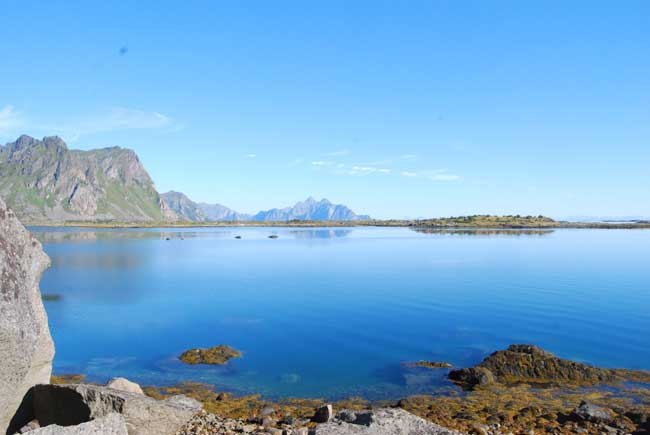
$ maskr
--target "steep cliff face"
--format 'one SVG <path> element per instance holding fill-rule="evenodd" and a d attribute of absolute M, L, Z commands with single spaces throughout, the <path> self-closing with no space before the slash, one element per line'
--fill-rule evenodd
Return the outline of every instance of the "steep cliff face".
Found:
<path fill-rule="evenodd" d="M 42 249 L 40 244 L 24 228 L 13 213 L 0 198 L 0 359 L 1 363 L 0 376 L 0 433 L 5 433 L 29 389 L 36 384 L 49 383 L 54 352 L 54 347 L 48 326 L 47 316 L 42 303 L 39 288 L 39 283 L 42 272 L 49 264 L 49 259 Z"/>
<path fill-rule="evenodd" d="M 158 194 L 150 177 L 133 151 L 116 147 L 87 151 L 69 150 L 64 142 L 58 137 L 46 137 L 41 141 L 28 136 L 21 136 L 18 140 L 0 148 L 0 195 L 24 222 L 45 222 L 75 220 L 159 221 L 174 219 L 176 215 L 167 206 Z"/>

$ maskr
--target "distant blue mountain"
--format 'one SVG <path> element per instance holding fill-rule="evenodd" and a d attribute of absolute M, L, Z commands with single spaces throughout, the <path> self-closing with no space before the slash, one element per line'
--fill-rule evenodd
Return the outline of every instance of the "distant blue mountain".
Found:
<path fill-rule="evenodd" d="M 318 201 L 311 197 L 306 200 L 297 203 L 293 206 L 280 209 L 273 209 L 259 212 L 251 218 L 255 221 L 279 221 L 302 220 L 327 221 L 351 221 L 369 219 L 369 216 L 355 214 L 354 212 L 345 205 L 335 204 L 326 199 Z"/>
<path fill-rule="evenodd" d="M 326 199 L 318 201 L 311 197 L 290 207 L 261 211 L 254 215 L 239 213 L 229 208 L 219 204 L 195 203 L 184 194 L 174 191 L 161 194 L 168 207 L 172 210 L 183 220 L 200 222 L 219 221 L 273 221 L 278 222 L 296 220 L 329 221 L 354 221 L 370 219 L 368 215 L 358 215 L 345 205 L 335 204 Z"/>

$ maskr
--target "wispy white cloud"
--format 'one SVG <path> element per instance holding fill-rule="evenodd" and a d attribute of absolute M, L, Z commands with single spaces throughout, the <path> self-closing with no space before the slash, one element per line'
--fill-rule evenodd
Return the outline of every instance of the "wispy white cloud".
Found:
<path fill-rule="evenodd" d="M 458 175 L 448 173 L 448 169 L 438 169 L 433 171 L 428 171 L 423 174 L 425 177 L 433 181 L 458 181 L 463 178 Z"/>
<path fill-rule="evenodd" d="M 10 133 L 19 128 L 20 128 L 23 123 L 23 121 L 20 115 L 14 108 L 12 105 L 5 105 L 0 111 L 0 133 Z"/>
<path fill-rule="evenodd" d="M 244 156 L 249 159 L 253 159 L 257 157 L 257 154 L 251 153 L 247 154 Z"/>
<path fill-rule="evenodd" d="M 173 121 L 169 116 L 156 112 L 150 112 L 122 107 L 116 107 L 109 110 L 106 115 L 101 115 L 95 119 L 91 119 L 85 127 L 87 130 L 96 131 L 104 131 L 124 129 L 156 129 L 168 127 L 172 125 Z"/>
<path fill-rule="evenodd" d="M 50 120 L 45 121 L 22 116 L 11 106 L 7 106 L 0 110 L 0 131 L 22 129 L 22 133 L 62 136 L 65 140 L 74 142 L 84 135 L 131 129 L 164 130 L 171 132 L 182 130 L 184 126 L 167 115 L 153 111 L 146 111 L 123 107 L 115 107 L 74 119 L 52 121 Z"/>
<path fill-rule="evenodd" d="M 438 175 L 434 175 L 427 177 L 434 181 L 456 181 L 461 180 L 462 177 L 458 176 L 459 175 L 447 174 L 436 174 Z"/>
<path fill-rule="evenodd" d="M 347 172 L 349 175 L 362 176 L 368 175 L 376 173 L 383 174 L 387 174 L 391 173 L 391 169 L 385 168 L 380 168 L 372 166 L 361 166 L 357 165 L 351 167 L 351 170 Z"/>
<path fill-rule="evenodd" d="M 329 164 L 329 162 L 323 161 L 313 161 L 310 163 L 314 166 L 328 166 Z"/>
<path fill-rule="evenodd" d="M 92 115 L 81 120 L 59 128 L 64 134 L 69 135 L 74 139 L 78 138 L 85 135 L 122 130 L 142 129 L 151 130 L 157 130 L 166 129 L 169 131 L 179 131 L 185 127 L 181 124 L 176 122 L 170 117 L 161 113 L 145 111 L 123 107 L 114 107 L 105 112 Z"/>
<path fill-rule="evenodd" d="M 448 169 L 436 169 L 438 170 L 433 170 L 417 172 L 411 171 L 404 171 L 400 172 L 400 175 L 411 178 L 421 178 L 428 179 L 434 181 L 457 181 L 462 180 L 462 177 L 458 175 L 448 173 Z"/>
<path fill-rule="evenodd" d="M 341 163 L 337 163 L 339 164 L 336 164 L 336 167 L 340 169 L 345 167 L 345 164 Z"/>

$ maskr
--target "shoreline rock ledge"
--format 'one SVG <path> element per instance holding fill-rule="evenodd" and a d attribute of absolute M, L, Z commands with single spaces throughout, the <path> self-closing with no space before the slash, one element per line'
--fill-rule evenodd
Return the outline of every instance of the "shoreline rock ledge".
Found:
<path fill-rule="evenodd" d="M 462 433 L 434 424 L 401 409 L 393 408 L 382 408 L 362 411 L 343 410 L 334 418 L 327 423 L 321 424 L 310 430 L 309 435 L 408 435 L 463 435 Z"/>
<path fill-rule="evenodd" d="M 50 265 L 49 257 L 44 253 L 40 244 L 20 223 L 12 210 L 11 211 L 0 198 L 0 359 L 2 366 L 0 373 L 0 434 L 4 434 L 8 429 L 20 424 L 29 415 L 30 390 L 35 384 L 49 383 L 54 353 L 54 344 L 49 331 L 47 316 L 41 298 L 39 284 L 42 272 Z"/>

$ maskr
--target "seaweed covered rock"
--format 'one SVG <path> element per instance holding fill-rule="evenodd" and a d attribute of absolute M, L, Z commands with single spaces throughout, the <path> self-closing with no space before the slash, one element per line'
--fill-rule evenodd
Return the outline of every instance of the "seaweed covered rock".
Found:
<path fill-rule="evenodd" d="M 477 385 L 482 385 L 480 376 L 474 376 L 480 372 L 485 375 L 489 372 L 497 382 L 505 384 L 528 383 L 566 385 L 594 385 L 602 383 L 610 383 L 625 380 L 644 382 L 650 382 L 650 372 L 633 370 L 600 368 L 577 362 L 560 358 L 533 345 L 518 344 L 509 346 L 506 350 L 495 351 L 474 368 L 450 371 L 449 378 L 462 386 L 471 388 Z"/>
<path fill-rule="evenodd" d="M 188 350 L 182 353 L 179 358 L 182 361 L 188 364 L 209 364 L 222 365 L 228 362 L 230 359 L 243 356 L 241 352 L 227 345 L 219 345 L 214 347 L 205 349 L 197 348 Z"/>
<path fill-rule="evenodd" d="M 456 383 L 460 385 L 471 389 L 472 388 L 478 385 L 483 386 L 493 384 L 495 381 L 494 375 L 488 368 L 480 367 L 459 369 L 461 370 L 455 370 L 449 373 L 449 378 Z"/>
<path fill-rule="evenodd" d="M 28 413 L 30 408 L 28 390 L 37 383 L 49 383 L 54 353 L 54 346 L 48 326 L 47 316 L 43 306 L 39 289 L 39 282 L 43 271 L 49 264 L 49 259 L 43 251 L 39 242 L 24 228 L 10 209 L 0 199 L 0 359 L 1 363 L 0 376 L 0 433 L 5 433 L 9 427 L 12 420 L 11 427 L 20 426 L 30 420 Z"/>

